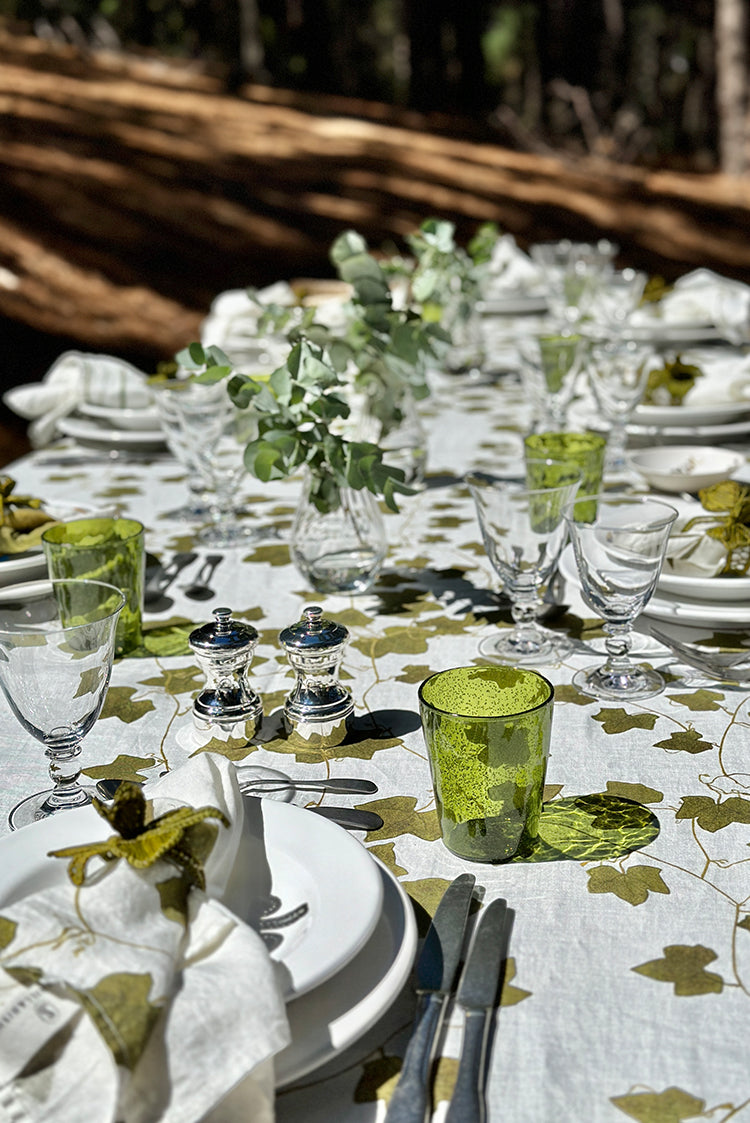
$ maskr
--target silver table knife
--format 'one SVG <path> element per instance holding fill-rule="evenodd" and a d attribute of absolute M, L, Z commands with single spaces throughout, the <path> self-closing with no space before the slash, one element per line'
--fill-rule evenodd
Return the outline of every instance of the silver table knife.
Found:
<path fill-rule="evenodd" d="M 430 1107 L 430 1071 L 435 1042 L 441 1025 L 447 1000 L 457 976 L 475 881 L 472 874 L 462 874 L 453 881 L 441 899 L 427 934 L 416 968 L 416 986 L 418 999 L 413 1032 L 406 1051 L 399 1080 L 393 1093 L 386 1116 L 386 1123 L 424 1123 Z"/>
<path fill-rule="evenodd" d="M 506 901 L 498 898 L 489 905 L 480 919 L 458 990 L 457 1003 L 464 1008 L 465 1016 L 462 1047 L 455 1087 L 444 1123 L 484 1123 L 486 1116 L 485 1089 L 489 1032 L 496 1003 L 501 967 L 507 954 L 508 932 Z"/>

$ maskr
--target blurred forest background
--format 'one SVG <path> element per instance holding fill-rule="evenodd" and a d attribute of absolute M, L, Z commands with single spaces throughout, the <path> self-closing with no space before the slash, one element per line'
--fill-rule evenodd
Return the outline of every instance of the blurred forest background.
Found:
<path fill-rule="evenodd" d="M 620 264 L 633 264 L 670 279 L 701 264 L 750 282 L 749 0 L 302 0 L 0 0 L 0 309 L 4 385 L 39 377 L 58 353 L 68 347 L 119 354 L 147 368 L 193 338 L 214 294 L 223 289 L 298 275 L 331 276 L 327 247 L 345 227 L 359 228 L 373 247 L 396 245 L 427 216 L 450 217 L 467 238 L 481 221 L 493 220 L 522 244 L 558 237 L 612 237 L 621 247 Z"/>

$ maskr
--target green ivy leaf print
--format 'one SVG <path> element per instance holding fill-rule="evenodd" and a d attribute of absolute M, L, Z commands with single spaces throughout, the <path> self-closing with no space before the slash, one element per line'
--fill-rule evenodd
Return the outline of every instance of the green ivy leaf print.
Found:
<path fill-rule="evenodd" d="M 243 760 L 249 755 L 257 750 L 257 746 L 249 743 L 246 737 L 235 738 L 229 737 L 225 740 L 216 737 L 212 738 L 193 752 L 190 757 L 195 757 L 207 752 L 214 753 L 234 762 Z"/>
<path fill-rule="evenodd" d="M 742 920 L 737 922 L 737 927 L 745 930 L 750 932 L 750 916 L 745 916 Z"/>
<path fill-rule="evenodd" d="M 694 729 L 673 731 L 668 738 L 655 743 L 655 747 L 663 748 L 668 751 L 678 751 L 696 754 L 710 750 L 714 748 L 713 743 L 704 741 L 699 732 Z"/>
<path fill-rule="evenodd" d="M 656 722 L 658 715 L 654 714 L 631 714 L 621 708 L 604 708 L 598 714 L 592 715 L 593 719 L 601 723 L 604 732 L 608 734 L 616 734 L 626 732 L 633 729 L 643 729 L 652 730 Z"/>
<path fill-rule="evenodd" d="M 669 694 L 670 700 L 684 706 L 692 711 L 717 711 L 722 707 L 718 704 L 724 700 L 724 694 L 713 690 L 703 689 L 698 689 L 692 692 L 684 694 Z"/>
<path fill-rule="evenodd" d="M 270 545 L 261 545 L 257 547 L 249 554 L 242 558 L 243 562 L 257 564 L 267 564 L 273 567 L 283 567 L 290 564 L 290 553 L 288 545 L 282 543 Z"/>
<path fill-rule="evenodd" d="M 397 625 L 386 628 L 382 636 L 374 637 L 362 637 L 351 640 L 350 645 L 369 658 L 376 660 L 381 658 L 385 655 L 393 653 L 407 655 L 424 654 L 427 650 L 430 632 L 426 629 L 413 626 L 407 627 Z"/>
<path fill-rule="evenodd" d="M 381 1100 L 388 1104 L 399 1077 L 402 1065 L 401 1059 L 394 1056 L 378 1056 L 363 1065 L 362 1074 L 355 1088 L 353 1099 L 355 1103 L 374 1103 Z"/>
<path fill-rule="evenodd" d="M 669 894 L 670 890 L 664 882 L 659 868 L 650 866 L 632 866 L 625 872 L 608 865 L 602 865 L 589 871 L 588 892 L 593 893 L 611 893 L 634 906 L 642 904 L 648 899 L 649 893 Z"/>
<path fill-rule="evenodd" d="M 90 694 L 96 694 L 102 682 L 102 673 L 100 668 L 93 667 L 88 669 L 80 674 L 78 685 L 74 697 L 84 697 Z"/>
<path fill-rule="evenodd" d="M 161 909 L 166 917 L 183 927 L 187 928 L 187 907 L 189 892 L 191 887 L 188 879 L 182 876 L 175 876 L 157 883 L 155 887 L 159 895 Z"/>
<path fill-rule="evenodd" d="M 431 668 L 425 665 L 407 664 L 403 666 L 400 674 L 396 676 L 396 681 L 403 682 L 409 684 L 420 684 L 429 677 L 433 673 Z"/>
<path fill-rule="evenodd" d="M 150 974 L 137 974 L 124 972 L 104 976 L 93 988 L 82 989 L 70 988 L 93 1021 L 118 1064 L 132 1071 L 142 1054 L 154 1025 L 160 1013 L 160 1005 L 148 1002 L 148 995 L 153 981 Z"/>
<path fill-rule="evenodd" d="M 713 834 L 734 822 L 744 824 L 750 823 L 750 801 L 737 796 L 730 797 L 723 801 L 715 800 L 707 796 L 682 797 L 681 805 L 675 814 L 675 819 L 693 819 L 699 827 Z"/>
<path fill-rule="evenodd" d="M 8 918 L 0 916 L 0 950 L 5 949 L 14 939 L 17 928 L 17 923 Z"/>
<path fill-rule="evenodd" d="M 368 848 L 369 852 L 383 863 L 395 877 L 399 878 L 405 875 L 408 871 L 397 863 L 395 855 L 395 842 L 390 842 L 386 844 L 375 845 Z"/>
<path fill-rule="evenodd" d="M 205 677 L 197 666 L 193 665 L 186 667 L 165 669 L 162 674 L 142 680 L 141 685 L 157 688 L 172 696 L 178 696 L 183 694 L 194 693 L 200 690 L 204 684 Z"/>
<path fill-rule="evenodd" d="M 516 975 L 516 962 L 514 957 L 509 957 L 506 963 L 506 967 L 500 999 L 500 1007 L 516 1005 L 527 998 L 533 993 L 511 984 Z"/>
<path fill-rule="evenodd" d="M 153 767 L 156 759 L 152 757 L 140 757 L 124 754 L 119 754 L 116 758 L 108 764 L 94 766 L 81 770 L 90 778 L 96 780 L 104 779 L 130 781 L 136 783 L 143 783 L 147 778 L 145 771 Z"/>
<path fill-rule="evenodd" d="M 374 841 L 388 839 L 407 834 L 413 835 L 426 841 L 435 841 L 440 838 L 440 828 L 437 813 L 434 809 L 424 812 L 416 811 L 416 797 L 396 796 L 370 802 L 366 805 L 368 809 L 377 812 L 384 820 L 384 826 L 377 832 L 371 832 L 367 839 Z"/>
<path fill-rule="evenodd" d="M 647 805 L 662 802 L 664 797 L 662 792 L 641 784 L 616 781 L 607 781 L 606 789 L 607 794 L 615 795 L 639 803 Z"/>
<path fill-rule="evenodd" d="M 564 683 L 554 687 L 554 698 L 555 702 L 561 702 L 582 706 L 593 705 L 597 700 L 592 696 L 583 692 L 572 683 Z"/>
<path fill-rule="evenodd" d="M 676 996 L 694 996 L 713 993 L 721 993 L 724 984 L 721 976 L 705 970 L 706 966 L 718 957 L 713 950 L 701 946 L 671 945 L 663 948 L 665 958 L 648 962 L 632 968 L 633 971 L 658 981 L 673 983 Z"/>
<path fill-rule="evenodd" d="M 133 695 L 137 693 L 137 688 L 122 686 L 117 687 L 110 686 L 100 716 L 100 720 L 115 717 L 127 724 L 131 724 L 155 709 L 153 702 L 149 699 L 133 701 Z"/>
<path fill-rule="evenodd" d="M 641 1123 L 676 1123 L 704 1116 L 705 1102 L 676 1087 L 671 1087 L 660 1093 L 651 1091 L 633 1093 L 611 1098 L 612 1104 L 625 1114 Z"/>

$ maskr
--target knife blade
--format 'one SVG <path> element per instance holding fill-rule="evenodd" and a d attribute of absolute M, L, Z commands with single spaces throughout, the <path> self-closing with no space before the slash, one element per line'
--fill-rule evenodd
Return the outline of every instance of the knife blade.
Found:
<path fill-rule="evenodd" d="M 489 1032 L 495 1007 L 502 963 L 507 956 L 508 914 L 506 900 L 498 899 L 489 904 L 479 922 L 457 993 L 457 1004 L 464 1008 L 465 1016 L 462 1047 L 455 1087 L 444 1123 L 463 1123 L 467 1120 L 477 1123 L 484 1123 L 487 1113 L 485 1091 Z"/>
<path fill-rule="evenodd" d="M 305 808 L 309 811 L 330 820 L 347 829 L 352 830 L 376 831 L 384 827 L 384 821 L 380 815 L 375 812 L 354 808 L 322 805 Z"/>
<path fill-rule="evenodd" d="M 392 1096 L 386 1116 L 386 1123 L 424 1123 L 430 1104 L 430 1071 L 434 1048 L 448 999 L 457 976 L 475 882 L 474 874 L 461 874 L 453 881 L 442 897 L 429 928 L 416 968 L 417 1007 L 412 1034 L 405 1054 L 400 1077 Z"/>

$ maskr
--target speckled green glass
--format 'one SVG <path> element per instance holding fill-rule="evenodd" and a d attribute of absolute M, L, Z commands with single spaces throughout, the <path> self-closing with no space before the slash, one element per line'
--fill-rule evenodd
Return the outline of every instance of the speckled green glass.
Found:
<path fill-rule="evenodd" d="M 479 666 L 455 668 L 437 673 L 421 684 L 419 691 L 420 712 L 444 845 L 457 856 L 473 861 L 500 862 L 529 850 L 538 834 L 551 732 L 554 691 L 550 682 L 535 671 L 508 666 Z"/>
<path fill-rule="evenodd" d="M 606 438 L 599 434 L 589 432 L 551 431 L 528 435 L 524 441 L 527 469 L 527 487 L 532 488 L 555 486 L 547 480 L 542 458 L 548 458 L 577 467 L 581 472 L 581 482 L 578 494 L 582 496 L 594 496 L 601 491 L 606 445 Z M 582 499 L 575 506 L 576 518 L 582 521 L 592 521 L 596 516 L 596 501 Z"/>
<path fill-rule="evenodd" d="M 145 533 L 142 523 L 131 519 L 100 518 L 96 519 L 82 519 L 54 525 L 43 533 L 42 540 L 49 576 L 54 579 L 87 578 L 106 582 L 119 588 L 125 595 L 126 601 L 118 620 L 115 643 L 115 654 L 119 656 L 126 654 L 141 646 L 145 564 Z"/>

